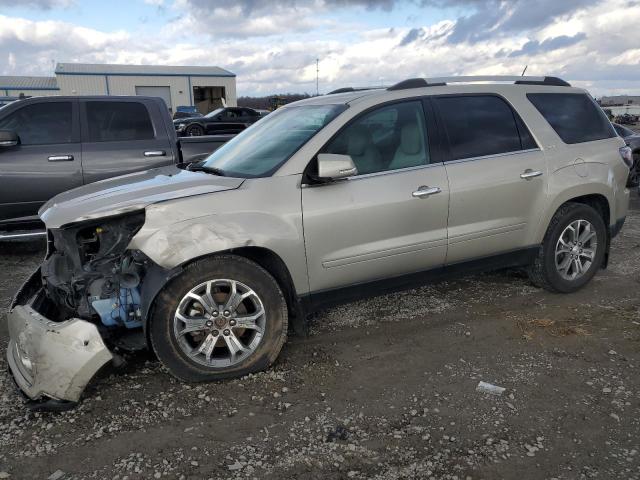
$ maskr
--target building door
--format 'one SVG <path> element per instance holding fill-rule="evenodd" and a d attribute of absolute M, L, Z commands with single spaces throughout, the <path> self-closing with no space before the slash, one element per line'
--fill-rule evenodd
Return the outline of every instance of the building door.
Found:
<path fill-rule="evenodd" d="M 135 86 L 136 95 L 158 97 L 162 98 L 165 102 L 169 110 L 173 112 L 170 87 L 166 86 Z"/>

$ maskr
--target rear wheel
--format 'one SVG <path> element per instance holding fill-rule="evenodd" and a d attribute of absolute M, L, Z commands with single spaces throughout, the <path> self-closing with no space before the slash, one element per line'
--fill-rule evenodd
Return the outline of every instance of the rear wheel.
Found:
<path fill-rule="evenodd" d="M 605 224 L 600 214 L 590 206 L 577 203 L 567 203 L 559 209 L 553 217 L 548 228 L 535 260 L 529 269 L 529 276 L 534 284 L 553 292 L 569 293 L 577 290 L 589 282 L 603 263 L 608 241 Z"/>
<path fill-rule="evenodd" d="M 190 125 L 186 130 L 186 134 L 189 136 L 200 136 L 204 135 L 204 130 L 202 126 L 195 124 L 194 125 Z"/>
<path fill-rule="evenodd" d="M 157 300 L 149 328 L 153 347 L 160 360 L 175 377 L 187 381 L 208 381 L 240 376 L 267 368 L 277 357 L 286 339 L 288 318 L 284 297 L 277 283 L 269 273 L 250 260 L 232 255 L 222 255 L 196 262 L 188 267 L 162 291 Z"/>

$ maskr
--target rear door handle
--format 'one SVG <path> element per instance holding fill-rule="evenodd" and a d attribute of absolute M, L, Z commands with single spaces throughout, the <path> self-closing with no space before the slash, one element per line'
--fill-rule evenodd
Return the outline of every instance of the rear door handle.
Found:
<path fill-rule="evenodd" d="M 74 159 L 73 155 L 56 155 L 52 156 L 48 156 L 48 160 L 50 162 L 73 161 Z"/>
<path fill-rule="evenodd" d="M 166 154 L 167 153 L 163 150 L 158 150 L 156 151 L 145 151 L 144 154 L 145 157 L 152 157 L 165 156 Z"/>
<path fill-rule="evenodd" d="M 421 186 L 416 191 L 412 192 L 412 196 L 415 198 L 422 198 L 439 193 L 441 193 L 441 189 L 439 187 L 435 187 Z"/>
<path fill-rule="evenodd" d="M 527 180 L 543 175 L 543 172 L 539 171 L 534 171 L 530 169 L 526 169 L 520 176 L 520 178 Z"/>

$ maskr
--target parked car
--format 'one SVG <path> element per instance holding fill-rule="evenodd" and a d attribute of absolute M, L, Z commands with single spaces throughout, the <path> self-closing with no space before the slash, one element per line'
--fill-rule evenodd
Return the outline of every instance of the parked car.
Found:
<path fill-rule="evenodd" d="M 13 102 L 0 109 L 0 239 L 26 237 L 44 234 L 37 216 L 38 209 L 53 196 L 64 191 L 114 176 L 142 171 L 154 167 L 199 161 L 228 140 L 232 135 L 177 140 L 167 108 L 162 99 L 149 97 L 113 97 L 98 96 L 94 97 L 37 97 Z"/>
<path fill-rule="evenodd" d="M 631 162 L 630 149 L 616 133 L 605 115 L 586 92 L 554 77 L 498 77 L 501 83 L 458 84 L 494 80 L 494 76 L 445 79 L 412 79 L 385 89 L 350 92 L 308 99 L 279 108 L 187 171 L 172 166 L 89 185 L 53 198 L 39 212 L 48 229 L 48 254 L 41 267 L 19 291 L 8 315 L 10 336 L 8 360 L 15 379 L 28 397 L 76 401 L 95 372 L 135 339 L 152 350 L 172 374 L 183 381 L 208 381 L 236 377 L 267 368 L 279 355 L 290 325 L 303 332 L 307 313 L 334 303 L 409 287 L 449 275 L 513 266 L 526 267 L 532 283 L 553 292 L 570 293 L 582 288 L 607 263 L 610 241 L 621 229 L 628 210 L 629 190 L 625 188 Z"/>
<path fill-rule="evenodd" d="M 615 117 L 615 123 L 622 124 L 632 125 L 637 122 L 638 122 L 638 115 L 633 115 L 628 113 L 624 113 Z"/>
<path fill-rule="evenodd" d="M 614 128 L 619 136 L 623 138 L 626 144 L 631 148 L 633 157 L 633 165 L 630 171 L 627 187 L 638 187 L 640 184 L 640 134 L 620 124 L 613 123 Z"/>
<path fill-rule="evenodd" d="M 174 120 L 175 129 L 179 136 L 197 136 L 215 134 L 234 134 L 243 130 L 248 126 L 254 123 L 262 117 L 256 110 L 245 107 L 227 107 L 223 108 L 219 108 L 203 116 L 184 118 Z"/>
<path fill-rule="evenodd" d="M 178 106 L 175 113 L 173 115 L 173 120 L 184 118 L 200 117 L 203 116 L 197 109 L 195 106 Z"/>

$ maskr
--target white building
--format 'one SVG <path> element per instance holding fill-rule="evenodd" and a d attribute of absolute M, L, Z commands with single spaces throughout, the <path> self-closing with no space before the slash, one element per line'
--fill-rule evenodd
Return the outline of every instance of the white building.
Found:
<path fill-rule="evenodd" d="M 637 105 L 636 106 L 640 105 L 640 96 L 619 95 L 615 96 L 603 96 L 600 101 L 602 107 L 609 106 Z"/>
<path fill-rule="evenodd" d="M 55 68 L 55 77 L 0 77 L 0 101 L 3 95 L 9 99 L 24 96 L 59 95 L 142 95 L 162 97 L 171 111 L 175 111 L 178 106 L 196 106 L 201 113 L 206 113 L 222 105 L 236 106 L 236 75 L 219 67 L 175 66 L 94 64 L 60 63 Z"/>

